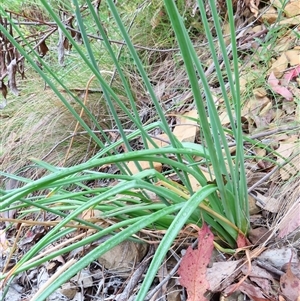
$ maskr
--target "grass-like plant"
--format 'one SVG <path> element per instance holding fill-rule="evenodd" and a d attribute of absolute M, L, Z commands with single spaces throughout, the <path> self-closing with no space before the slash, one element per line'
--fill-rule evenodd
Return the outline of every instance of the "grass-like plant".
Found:
<path fill-rule="evenodd" d="M 24 255 L 9 274 L 12 276 L 81 246 L 87 245 L 107 234 L 113 235 L 74 264 L 40 294 L 38 300 L 44 300 L 65 282 L 93 261 L 113 247 L 145 228 L 163 229 L 167 230 L 157 249 L 136 299 L 140 301 L 144 299 L 161 263 L 174 240 L 185 224 L 192 223 L 200 226 L 203 220 L 211 226 L 224 248 L 235 249 L 238 236 L 246 236 L 249 226 L 249 216 L 246 178 L 244 166 L 243 142 L 241 120 L 241 102 L 239 92 L 239 79 L 238 61 L 232 3 L 227 1 L 227 14 L 231 30 L 231 46 L 232 60 L 228 56 L 215 1 L 208 0 L 225 69 L 221 70 L 216 46 L 207 17 L 203 1 L 198 1 L 201 18 L 213 60 L 220 88 L 226 107 L 233 136 L 236 142 L 236 150 L 234 156 L 230 152 L 227 141 L 201 60 L 199 59 L 174 1 L 164 1 L 166 11 L 170 20 L 186 71 L 199 117 L 198 122 L 202 139 L 201 144 L 181 142 L 174 136 L 143 64 L 112 0 L 107 0 L 107 4 L 120 34 L 124 40 L 132 61 L 142 80 L 142 84 L 154 106 L 157 114 L 157 121 L 145 126 L 140 120 L 137 104 L 115 49 L 111 44 L 91 2 L 86 0 L 92 22 L 103 39 L 103 43 L 113 62 L 129 104 L 125 105 L 123 101 L 112 88 L 100 69 L 89 40 L 88 31 L 77 0 L 73 0 L 74 13 L 81 33 L 85 49 L 74 41 L 48 1 L 41 0 L 42 5 L 72 44 L 73 48 L 93 75 L 93 80 L 98 83 L 121 137 L 118 141 L 112 143 L 100 124 L 92 115 L 84 104 L 34 51 L 30 54 L 0 25 L 1 30 L 55 93 L 101 151 L 84 163 L 67 168 L 54 166 L 37 159 L 32 159 L 36 167 L 44 169 L 48 171 L 41 179 L 31 180 L 1 172 L 2 176 L 14 178 L 25 185 L 11 191 L 3 191 L 1 198 L 1 211 L 15 208 L 24 210 L 40 210 L 52 213 L 60 217 L 61 222 L 51 230 Z M 68 226 L 72 222 L 77 222 L 96 230 L 92 235 L 43 257 L 36 257 L 48 246 L 76 230 Z M 114 217 L 116 223 L 104 229 L 88 221 L 78 218 L 82 212 L 91 208 L 102 211 L 102 217 Z M 101 138 L 89 127 L 60 91 L 62 87 L 83 109 L 85 114 L 91 118 L 101 134 Z M 168 135 L 170 143 L 168 147 L 158 148 L 150 134 L 155 128 Z M 179 177 L 181 184 L 176 184 L 168 178 L 168 173 L 160 173 L 153 168 L 153 162 L 160 162 Z M 114 179 L 119 183 L 112 187 L 91 188 L 85 183 L 99 180 Z M 201 162 L 210 172 L 214 180 L 212 184 L 208 182 L 195 160 L 195 156 L 203 158 Z M 135 130 L 128 134 L 119 116 L 121 110 L 134 125 Z M 100 167 L 113 163 L 119 170 L 120 174 L 110 174 L 98 171 Z M 144 146 L 143 150 L 135 151 L 132 142 L 136 138 L 142 139 Z M 192 176 L 200 183 L 200 188 L 194 192 L 188 176 Z M 127 165 L 132 160 L 141 172 L 133 175 Z M 140 165 L 142 161 L 150 162 L 150 169 L 142 170 Z M 153 192 L 160 201 L 153 203 L 149 196 L 149 192 Z M 123 144 L 129 152 L 119 154 L 118 149 Z M 21 38 L 23 33 L 15 26 L 13 26 Z M 39 61 L 43 69 L 36 65 L 35 60 Z M 156 148 L 150 149 L 148 144 L 153 144 Z M 8 274 L 3 274 L 0 278 L 4 279 Z M 230 96 L 227 88 L 229 83 Z"/>

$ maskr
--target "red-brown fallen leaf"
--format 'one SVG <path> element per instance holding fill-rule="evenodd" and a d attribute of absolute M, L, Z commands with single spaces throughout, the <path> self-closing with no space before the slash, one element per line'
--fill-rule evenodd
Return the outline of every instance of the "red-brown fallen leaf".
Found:
<path fill-rule="evenodd" d="M 249 296 L 253 301 L 271 301 L 272 299 L 267 298 L 266 299 L 262 293 L 260 288 L 250 283 L 244 282 L 240 285 L 239 290 L 240 290 L 245 294 Z"/>
<path fill-rule="evenodd" d="M 182 259 L 181 264 L 178 270 L 178 274 L 180 275 L 180 284 L 186 288 L 188 296 L 188 301 L 207 301 L 208 299 L 204 297 L 204 293 L 209 289 L 209 284 L 206 277 L 207 266 L 210 260 L 212 253 L 214 247 L 213 242 L 214 237 L 208 226 L 204 223 L 198 234 L 198 250 L 193 250 L 190 246 L 187 250 L 183 258 Z"/>
<path fill-rule="evenodd" d="M 291 269 L 291 262 L 288 263 L 286 273 L 281 276 L 280 280 L 280 284 L 281 290 L 284 296 L 289 300 L 297 301 L 300 296 L 300 279 L 295 276 Z"/>
<path fill-rule="evenodd" d="M 242 248 L 250 245 L 250 243 L 246 237 L 246 236 L 241 233 L 238 233 L 238 236 L 236 241 L 238 248 Z"/>
<path fill-rule="evenodd" d="M 229 295 L 236 291 L 237 289 L 239 290 L 251 298 L 251 300 L 256 301 L 274 301 L 278 300 L 276 299 L 271 296 L 265 296 L 262 291 L 262 289 L 258 286 L 248 281 L 243 281 L 237 288 L 236 284 L 234 284 L 231 285 L 226 288 L 223 293 L 226 295 Z"/>
<path fill-rule="evenodd" d="M 291 101 L 293 98 L 293 94 L 285 87 L 280 85 L 279 81 L 275 76 L 273 72 L 272 72 L 269 77 L 268 79 L 268 83 L 271 87 L 273 91 L 283 96 L 286 100 Z"/>

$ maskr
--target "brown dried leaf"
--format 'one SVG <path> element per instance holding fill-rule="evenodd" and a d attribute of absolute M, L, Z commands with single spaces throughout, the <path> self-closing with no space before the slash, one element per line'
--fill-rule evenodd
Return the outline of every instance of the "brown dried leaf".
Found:
<path fill-rule="evenodd" d="M 0 83 L 0 90 L 4 98 L 5 100 L 8 92 L 7 89 L 7 86 L 4 84 L 3 79 Z"/>
<path fill-rule="evenodd" d="M 200 187 L 201 186 L 198 180 L 190 174 L 188 176 L 191 186 L 193 190 L 193 191 L 197 191 Z M 213 180 L 212 178 L 210 173 L 209 175 L 209 173 L 202 170 L 202 174 L 203 174 L 207 181 L 211 181 Z"/>
<path fill-rule="evenodd" d="M 136 243 L 132 241 L 123 241 L 98 258 L 98 262 L 111 271 L 118 271 L 119 274 L 124 273 L 129 273 L 132 271 L 132 267 L 137 263 L 141 261 L 146 254 L 148 249 L 148 244 L 142 244 Z"/>
<path fill-rule="evenodd" d="M 130 161 L 127 165 L 132 174 L 135 174 L 139 172 L 139 171 L 134 161 Z M 151 167 L 149 162 L 145 161 L 140 161 L 138 162 L 141 166 L 142 170 L 150 169 Z M 159 162 L 153 162 L 153 166 L 156 171 L 161 172 L 162 170 L 162 164 Z"/>
<path fill-rule="evenodd" d="M 42 55 L 42 57 L 46 55 L 49 50 L 48 46 L 46 44 L 45 40 L 44 40 L 40 43 L 39 48 L 40 52 Z"/>
<path fill-rule="evenodd" d="M 25 60 L 24 58 L 20 60 L 18 64 L 18 71 L 20 74 L 22 79 L 26 78 L 25 73 Z"/>
<path fill-rule="evenodd" d="M 263 227 L 257 227 L 259 228 L 251 229 L 250 228 L 249 234 L 249 238 L 252 243 L 252 244 L 257 245 L 260 243 L 267 241 L 272 234 L 267 228 Z"/>
<path fill-rule="evenodd" d="M 300 50 L 298 49 L 293 49 L 285 52 L 285 54 L 289 62 L 289 65 L 292 66 L 298 66 L 299 69 L 300 57 Z M 294 72 L 295 69 L 291 71 L 292 72 Z M 299 75 L 299 70 L 298 73 L 297 75 Z"/>
<path fill-rule="evenodd" d="M 300 279 L 295 276 L 291 269 L 291 263 L 289 263 L 287 267 L 287 270 L 285 274 L 281 276 L 280 281 L 280 287 L 282 292 L 284 296 L 290 300 L 297 300 L 297 299 L 300 295 Z"/>
<path fill-rule="evenodd" d="M 196 133 L 197 129 L 197 124 L 198 114 L 197 110 L 193 110 L 186 113 L 179 117 L 179 119 L 177 123 L 178 125 L 174 128 L 173 133 L 180 142 L 194 142 L 195 140 Z"/>
<path fill-rule="evenodd" d="M 222 288 L 224 288 L 233 282 L 235 278 L 239 272 L 237 269 L 238 265 L 241 263 L 241 259 L 236 261 L 218 262 L 214 262 L 212 266 L 213 267 L 208 268 L 207 271 L 207 279 L 209 283 L 210 289 L 210 291 L 214 292 L 222 290 Z"/>
<path fill-rule="evenodd" d="M 5 56 L 3 46 L 0 42 L 0 67 L 1 65 L 0 73 L 1 78 L 7 71 Z"/>
<path fill-rule="evenodd" d="M 261 18 L 264 23 L 273 24 L 277 21 L 278 17 L 278 15 L 277 11 L 274 7 L 270 6 L 262 15 Z"/>
<path fill-rule="evenodd" d="M 278 26 L 281 25 L 287 25 L 289 26 L 296 25 L 298 26 L 300 22 L 300 15 L 298 15 L 287 19 L 281 20 L 283 21 L 278 22 Z"/>
<path fill-rule="evenodd" d="M 280 57 L 273 63 L 269 71 L 269 75 L 270 74 L 274 73 L 274 77 L 279 78 L 283 75 L 284 71 L 287 69 L 288 65 L 289 62 L 287 57 L 286 57 L 285 53 L 282 53 Z"/>
<path fill-rule="evenodd" d="M 77 286 L 70 282 L 67 282 L 63 284 L 59 290 L 59 292 L 70 300 L 74 300 L 73 298 L 75 297 L 77 290 Z"/>
<path fill-rule="evenodd" d="M 297 15 L 300 15 L 300 0 L 292 0 L 284 7 L 284 11 L 287 17 L 293 17 Z"/>
<path fill-rule="evenodd" d="M 65 49 L 68 50 L 70 50 L 72 47 L 72 45 L 66 37 L 65 36 L 63 44 Z"/>
<path fill-rule="evenodd" d="M 73 39 L 76 35 L 76 32 L 72 22 L 71 22 L 69 26 L 71 29 L 69 29 L 72 37 Z"/>
<path fill-rule="evenodd" d="M 269 297 L 267 300 L 265 297 L 262 293 L 261 289 L 259 287 L 252 285 L 254 284 L 248 283 L 244 281 L 240 286 L 239 289 L 240 290 L 245 294 L 249 296 L 253 301 L 270 301 Z"/>
<path fill-rule="evenodd" d="M 239 232 L 237 238 L 236 243 L 238 247 L 238 248 L 242 248 L 246 247 L 250 245 L 250 243 L 246 236 L 244 234 L 240 233 Z"/>

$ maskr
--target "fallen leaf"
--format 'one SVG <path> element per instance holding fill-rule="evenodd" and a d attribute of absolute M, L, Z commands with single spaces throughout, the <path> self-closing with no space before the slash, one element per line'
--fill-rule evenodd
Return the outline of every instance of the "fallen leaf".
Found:
<path fill-rule="evenodd" d="M 165 147 L 170 145 L 170 140 L 167 134 L 163 133 L 164 134 L 160 134 L 152 138 L 153 141 L 157 146 L 159 148 Z M 149 140 L 148 142 L 148 148 L 150 149 L 154 149 L 155 147 Z"/>
<path fill-rule="evenodd" d="M 259 228 L 251 229 L 250 228 L 249 234 L 249 238 L 252 243 L 252 244 L 257 245 L 260 243 L 267 241 L 271 235 L 272 234 L 267 228 L 263 227 L 257 227 Z"/>
<path fill-rule="evenodd" d="M 287 272 L 287 269 L 290 267 L 291 270 L 295 277 L 296 276 L 299 280 L 300 278 L 300 261 L 296 262 L 290 261 L 292 262 L 289 262 L 283 265 L 281 270 L 284 272 Z M 294 252 L 293 257 L 294 259 L 294 255 L 297 256 L 296 252 Z"/>
<path fill-rule="evenodd" d="M 277 153 L 281 155 L 281 157 L 277 156 L 277 162 L 280 164 L 284 163 L 285 161 L 298 151 L 298 142 L 297 144 L 298 136 L 296 135 L 292 135 L 294 136 L 290 136 L 287 140 L 281 141 L 279 147 L 276 151 Z M 290 176 L 295 174 L 298 172 L 299 160 L 300 155 L 298 155 L 292 159 L 289 163 L 281 169 L 280 170 L 280 175 L 282 179 L 282 180 L 286 180 L 290 178 Z"/>
<path fill-rule="evenodd" d="M 188 176 L 191 186 L 193 190 L 193 191 L 197 191 L 201 186 L 201 185 L 197 179 L 190 174 Z M 213 179 L 211 178 L 211 174 L 207 173 L 209 172 L 202 171 L 203 174 L 207 181 L 212 181 Z"/>
<path fill-rule="evenodd" d="M 7 89 L 7 86 L 4 84 L 3 79 L 0 83 L 0 90 L 2 94 L 2 95 L 4 98 L 5 100 L 8 92 Z"/>
<path fill-rule="evenodd" d="M 139 171 L 134 161 L 130 161 L 127 165 L 132 174 L 137 174 Z M 151 167 L 149 162 L 145 161 L 141 161 L 137 162 L 139 163 L 142 169 L 143 170 L 150 169 Z M 153 166 L 156 171 L 161 172 L 162 170 L 162 164 L 159 162 L 153 162 Z"/>
<path fill-rule="evenodd" d="M 59 290 L 59 292 L 69 299 L 73 299 L 75 297 L 77 290 L 77 286 L 70 282 L 67 282 L 63 284 Z"/>
<path fill-rule="evenodd" d="M 274 48 L 274 52 L 276 53 L 280 53 L 285 52 L 288 57 L 287 53 L 289 49 L 291 49 L 296 42 L 296 36 L 289 35 L 285 35 L 276 40 L 276 45 Z"/>
<path fill-rule="evenodd" d="M 274 61 L 269 71 L 270 75 L 273 72 L 275 77 L 280 78 L 283 74 L 287 68 L 289 63 L 288 59 L 285 54 L 286 53 L 282 53 L 281 56 Z"/>
<path fill-rule="evenodd" d="M 288 211 L 280 222 L 279 226 L 279 230 L 278 237 L 282 238 L 288 235 L 298 228 L 299 226 L 300 228 L 300 199 L 299 197 L 299 201 L 294 204 Z"/>
<path fill-rule="evenodd" d="M 90 287 L 94 285 L 94 282 L 92 277 L 92 273 L 87 269 L 84 269 L 80 271 L 80 273 L 74 276 L 70 279 L 71 283 L 76 283 L 77 285 L 77 287 L 81 287 L 86 288 Z"/>
<path fill-rule="evenodd" d="M 198 233 L 198 250 L 193 250 L 191 246 L 187 250 L 183 258 L 182 259 L 181 264 L 178 270 L 180 284 L 186 288 L 188 296 L 188 301 L 205 301 L 209 300 L 203 295 L 209 288 L 209 283 L 206 278 L 207 266 L 210 260 L 212 253 L 214 247 L 213 242 L 214 237 L 208 226 L 204 222 L 202 227 Z"/>
<path fill-rule="evenodd" d="M 277 21 L 278 17 L 278 15 L 277 11 L 274 7 L 270 6 L 262 15 L 261 18 L 264 23 L 273 24 Z"/>
<path fill-rule="evenodd" d="M 298 139 L 297 135 L 292 135 L 287 139 L 280 142 L 279 147 L 276 151 L 282 157 L 278 156 L 277 157 L 277 162 L 280 164 L 284 163 L 293 153 L 295 150 L 296 152 L 298 147 L 297 140 Z"/>
<path fill-rule="evenodd" d="M 256 200 L 252 195 L 248 194 L 249 211 L 250 215 L 254 215 L 259 213 L 262 210 L 257 206 L 256 201 Z M 251 238 L 250 240 L 252 241 Z"/>
<path fill-rule="evenodd" d="M 279 84 L 279 80 L 275 77 L 274 73 L 272 72 L 269 77 L 268 79 L 268 83 L 271 87 L 273 91 L 283 96 L 286 100 L 290 101 L 293 99 L 293 95 L 292 94 L 287 88 L 282 86 Z"/>
<path fill-rule="evenodd" d="M 300 21 L 300 15 L 286 19 L 283 20 L 277 23 L 278 26 L 283 25 L 289 25 L 287 26 L 295 25 L 299 25 Z"/>
<path fill-rule="evenodd" d="M 287 17 L 293 17 L 297 15 L 300 15 L 300 1 L 298 0 L 292 0 L 294 1 L 289 1 L 289 3 L 284 7 L 284 11 Z"/>
<path fill-rule="evenodd" d="M 266 196 L 257 192 L 255 192 L 257 200 L 260 200 L 257 202 L 257 206 L 258 205 L 265 210 L 273 213 L 277 213 L 279 211 L 280 207 L 280 203 L 278 199 L 271 196 Z"/>
<path fill-rule="evenodd" d="M 245 281 L 240 285 L 239 290 L 240 290 L 245 294 L 249 296 L 253 301 L 270 301 L 270 299 L 266 299 L 262 293 L 261 289 L 259 287 L 252 285 L 254 284 L 248 283 L 246 283 Z"/>
<path fill-rule="evenodd" d="M 49 50 L 48 45 L 47 47 L 46 43 L 44 39 L 40 44 L 39 46 L 39 50 L 43 58 L 45 55 L 46 55 Z"/>
<path fill-rule="evenodd" d="M 293 67 L 295 66 L 299 66 L 300 58 L 300 50 L 298 49 L 291 49 L 293 50 L 289 50 L 285 52 L 285 54 L 289 62 L 289 65 Z M 299 75 L 299 72 L 298 73 Z"/>
<path fill-rule="evenodd" d="M 210 287 L 209 290 L 213 292 L 219 291 L 226 286 L 228 286 L 228 284 L 232 283 L 239 272 L 239 270 L 237 270 L 238 265 L 241 263 L 241 259 L 236 261 L 218 262 L 214 262 L 212 266 L 213 267 L 208 268 L 207 271 L 207 278 Z"/>
<path fill-rule="evenodd" d="M 117 271 L 119 275 L 121 274 L 126 275 L 130 272 L 133 266 L 137 263 L 139 263 L 146 254 L 148 249 L 148 245 L 144 244 L 136 243 L 132 241 L 123 241 L 98 258 L 98 262 L 102 265 L 107 269 L 111 271 Z"/>
<path fill-rule="evenodd" d="M 285 74 L 284 77 L 285 80 L 287 84 L 291 81 L 289 80 L 291 80 L 296 77 L 299 76 L 300 72 L 300 65 L 299 65 L 293 69 Z"/>
<path fill-rule="evenodd" d="M 282 292 L 284 296 L 290 300 L 297 300 L 297 299 L 300 295 L 300 279 L 297 278 L 293 273 L 291 269 L 291 263 L 289 263 L 287 267 L 287 269 L 286 273 L 281 276 L 280 281 L 280 287 Z"/>
<path fill-rule="evenodd" d="M 240 233 L 238 233 L 237 242 L 236 240 L 237 246 L 238 248 L 242 248 L 250 245 L 249 241 L 248 240 L 244 234 Z"/>
<path fill-rule="evenodd" d="M 180 142 L 194 142 L 197 130 L 197 126 L 198 114 L 197 110 L 193 110 L 186 113 L 181 116 L 179 116 L 179 119 L 173 131 L 173 133 Z"/>

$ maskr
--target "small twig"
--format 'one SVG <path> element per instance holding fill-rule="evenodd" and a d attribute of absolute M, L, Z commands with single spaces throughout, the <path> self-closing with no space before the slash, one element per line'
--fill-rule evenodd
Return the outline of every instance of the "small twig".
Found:
<path fill-rule="evenodd" d="M 261 132 L 247 137 L 249 139 L 257 139 L 268 136 L 278 133 L 283 132 L 300 129 L 300 127 L 298 124 L 297 126 L 285 127 L 280 127 L 276 129 L 268 131 Z M 236 145 L 236 142 L 233 142 L 228 144 L 228 147 L 231 147 Z"/>
<path fill-rule="evenodd" d="M 273 266 L 265 262 L 258 260 L 256 260 L 257 265 L 262 268 L 276 275 L 281 276 L 286 273 L 279 270 Z"/>

